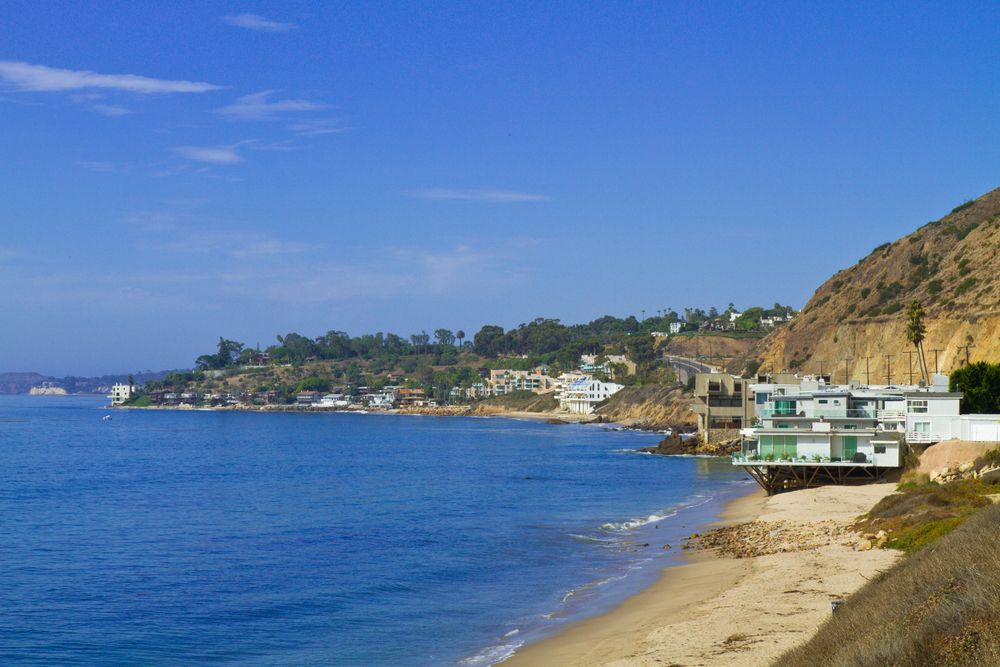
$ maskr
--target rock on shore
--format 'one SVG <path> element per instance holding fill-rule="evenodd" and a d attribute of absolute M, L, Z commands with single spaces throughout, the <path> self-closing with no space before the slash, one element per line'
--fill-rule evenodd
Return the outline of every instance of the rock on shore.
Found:
<path fill-rule="evenodd" d="M 741 448 L 739 439 L 717 443 L 703 443 L 698 434 L 686 439 L 682 439 L 679 434 L 675 433 L 660 441 L 656 446 L 644 448 L 640 451 L 662 455 L 692 455 L 727 456 Z"/>

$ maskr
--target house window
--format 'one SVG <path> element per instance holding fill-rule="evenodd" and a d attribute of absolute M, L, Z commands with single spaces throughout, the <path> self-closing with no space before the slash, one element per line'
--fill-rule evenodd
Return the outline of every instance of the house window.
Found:
<path fill-rule="evenodd" d="M 928 404 L 927 400 L 907 400 L 907 407 L 909 413 L 916 414 L 926 414 L 928 411 Z"/>
<path fill-rule="evenodd" d="M 819 404 L 823 404 L 824 405 L 828 403 L 828 400 L 826 399 L 819 399 Z"/>
<path fill-rule="evenodd" d="M 930 422 L 914 422 L 914 432 L 920 434 L 930 434 Z"/>
<path fill-rule="evenodd" d="M 885 454 L 886 452 L 886 446 L 884 445 L 880 445 L 876 444 L 875 446 L 874 444 L 874 453 L 877 454 Z"/>

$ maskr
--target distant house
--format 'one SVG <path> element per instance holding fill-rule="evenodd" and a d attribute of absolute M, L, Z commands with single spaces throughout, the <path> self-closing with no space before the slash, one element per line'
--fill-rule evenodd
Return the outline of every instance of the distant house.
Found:
<path fill-rule="evenodd" d="M 318 403 L 321 397 L 321 393 L 314 391 L 301 391 L 296 396 L 296 404 L 300 406 L 312 406 L 313 404 Z"/>
<path fill-rule="evenodd" d="M 684 324 L 681 322 L 673 322 L 668 325 L 668 330 L 671 335 L 680 333 L 683 329 Z"/>
<path fill-rule="evenodd" d="M 502 369 L 495 369 L 490 371 L 488 382 L 489 394 L 497 396 L 507 395 L 516 391 L 530 391 L 537 394 L 554 390 L 556 383 L 555 379 L 537 369 L 531 371 Z"/>
<path fill-rule="evenodd" d="M 592 414 L 596 405 L 602 402 L 622 389 L 623 385 L 607 382 L 602 382 L 586 375 L 578 376 L 567 374 L 560 377 L 561 382 L 565 377 L 566 379 L 555 397 L 559 400 L 560 409 L 577 414 Z"/>
<path fill-rule="evenodd" d="M 628 375 L 635 375 L 637 368 L 636 364 L 628 359 L 625 355 L 606 355 L 605 362 L 598 364 L 596 355 L 585 355 L 581 355 L 580 366 L 580 370 L 584 373 L 590 374 L 597 373 L 602 373 L 606 375 L 614 376 L 612 365 L 621 365 L 625 367 L 625 373 Z"/>
<path fill-rule="evenodd" d="M 729 323 L 733 323 L 743 315 L 743 312 L 731 311 L 729 314 Z"/>
<path fill-rule="evenodd" d="M 268 352 L 255 351 L 251 354 L 250 359 L 251 365 L 258 366 L 264 366 L 270 364 L 270 356 Z"/>
<path fill-rule="evenodd" d="M 425 391 L 421 388 L 403 388 L 399 390 L 397 400 L 400 407 L 414 407 L 425 406 L 428 401 Z"/>
<path fill-rule="evenodd" d="M 112 405 L 121 405 L 131 399 L 135 392 L 135 387 L 127 384 L 116 383 L 111 389 L 111 392 L 109 396 Z"/>

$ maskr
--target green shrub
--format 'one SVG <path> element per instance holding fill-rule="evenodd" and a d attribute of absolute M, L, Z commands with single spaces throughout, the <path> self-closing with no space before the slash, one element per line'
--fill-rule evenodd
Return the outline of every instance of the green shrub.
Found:
<path fill-rule="evenodd" d="M 977 279 L 973 277 L 969 277 L 956 286 L 954 293 L 955 296 L 959 296 L 963 294 L 976 285 Z"/>
<path fill-rule="evenodd" d="M 975 203 L 975 200 L 969 200 L 952 209 L 951 214 L 957 213 L 970 207 Z"/>
<path fill-rule="evenodd" d="M 887 315 L 893 314 L 902 310 L 903 306 L 902 302 L 895 302 L 886 306 L 882 310 L 882 314 Z"/>
<path fill-rule="evenodd" d="M 933 295 L 939 293 L 942 288 L 942 280 L 934 280 L 928 283 L 928 292 Z"/>
<path fill-rule="evenodd" d="M 871 293 L 871 289 L 867 287 L 866 287 L 861 290 L 861 297 L 862 299 L 866 299 L 869 295 Z"/>
<path fill-rule="evenodd" d="M 892 244 L 891 242 L 886 242 L 874 248 L 869 256 L 877 254 L 890 248 Z"/>

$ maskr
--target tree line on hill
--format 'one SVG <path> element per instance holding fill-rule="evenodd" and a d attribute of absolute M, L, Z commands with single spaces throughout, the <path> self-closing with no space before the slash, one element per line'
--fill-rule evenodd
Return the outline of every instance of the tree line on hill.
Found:
<path fill-rule="evenodd" d="M 612 353 L 625 353 L 630 338 L 668 329 L 670 323 L 681 322 L 694 327 L 705 321 L 727 319 L 736 308 L 731 304 L 722 314 L 714 307 L 707 310 L 686 308 L 683 317 L 674 310 L 657 311 L 657 316 L 646 318 L 605 316 L 584 324 L 565 325 L 557 319 L 539 318 L 507 330 L 497 325 L 485 325 L 467 341 L 465 331 L 439 328 L 431 335 L 424 331 L 405 337 L 392 333 L 381 332 L 353 337 L 342 331 L 333 330 L 312 339 L 294 332 L 277 337 L 277 342 L 264 350 L 272 363 L 300 363 L 315 359 L 344 361 L 352 359 L 381 360 L 392 363 L 409 356 L 432 355 L 438 359 L 434 365 L 450 365 L 456 363 L 459 351 L 468 350 L 486 359 L 515 355 L 528 355 L 539 363 L 571 365 L 583 354 L 598 354 L 612 349 Z M 198 370 L 215 370 L 250 364 L 258 351 L 233 340 L 220 338 L 216 353 L 201 355 L 196 362 Z M 747 330 L 762 317 L 794 313 L 793 308 L 776 304 L 770 309 L 756 307 L 745 310 L 738 322 L 745 321 Z"/>

